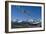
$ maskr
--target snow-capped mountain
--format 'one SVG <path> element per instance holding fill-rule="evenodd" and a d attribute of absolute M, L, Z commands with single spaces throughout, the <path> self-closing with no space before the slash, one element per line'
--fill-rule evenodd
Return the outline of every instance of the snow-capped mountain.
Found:
<path fill-rule="evenodd" d="M 15 22 L 20 23 L 25 23 L 36 24 L 41 23 L 41 20 L 36 20 L 31 19 L 27 20 L 23 21 L 25 20 L 20 20 L 16 21 L 18 20 L 13 20 L 14 23 L 17 23 Z"/>

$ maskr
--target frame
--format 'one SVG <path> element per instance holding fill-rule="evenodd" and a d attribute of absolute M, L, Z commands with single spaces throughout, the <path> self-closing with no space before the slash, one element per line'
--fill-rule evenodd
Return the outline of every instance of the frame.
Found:
<path fill-rule="evenodd" d="M 37 2 L 20 2 L 20 1 L 5 1 L 5 31 L 6 33 L 18 33 L 18 32 L 36 32 L 36 31 L 45 31 L 45 3 L 37 3 Z M 16 11 L 20 11 L 20 12 L 17 13 L 18 16 L 18 19 L 17 20 L 15 20 L 17 17 L 13 19 L 13 14 L 14 14 L 14 17 L 16 15 Z M 20 18 L 21 16 L 20 17 L 18 13 L 21 13 L 21 14 L 26 16 L 26 18 L 24 18 L 24 16 L 22 18 Z M 30 15 L 30 12 L 31 14 L 33 13 L 35 15 L 31 18 L 31 20 L 27 20 L 30 19 L 30 17 L 31 15 Z M 30 16 L 26 16 L 25 14 L 29 14 Z M 27 19 L 26 21 L 23 21 L 24 19 Z M 37 11 L 37 12 L 33 12 L 33 9 L 34 11 Z M 38 20 L 34 18 L 38 18 Z M 22 22 L 24 22 L 24 25 L 23 24 Z M 14 14 L 14 11 L 15 11 L 15 14 Z M 29 27 L 29 24 L 30 24 L 30 27 Z M 25 8 L 27 8 L 27 10 Z M 37 10 L 35 8 L 37 8 Z M 36 13 L 38 14 L 36 15 Z M 37 15 L 39 16 L 37 17 Z M 20 19 L 22 20 L 20 21 Z M 16 23 L 15 21 L 17 21 Z M 16 24 L 15 26 L 14 24 Z M 19 23 L 20 25 L 18 25 Z M 38 12 L 39 9 L 39 12 Z M 28 28 L 27 25 L 28 25 Z M 36 7 L 34 8 L 34 7 Z M 18 8 L 20 8 L 18 9 Z M 30 8 L 30 10 L 29 9 Z M 31 9 L 31 8 L 33 8 Z M 21 11 L 21 10 L 23 10 Z M 30 10 L 32 10 L 30 11 Z M 32 11 L 32 13 L 31 12 Z M 27 24 L 27 23 L 29 23 Z M 17 7 L 17 8 L 16 7 Z M 29 10 L 29 11 L 28 10 Z M 36 17 L 35 16 L 36 16 Z M 40 18 L 39 18 L 40 17 Z M 20 18 L 20 19 L 19 18 Z M 23 19 L 22 19 L 23 18 Z M 28 19 L 27 18 L 28 18 Z M 32 19 L 33 18 L 33 19 Z M 19 19 L 19 20 L 18 19 Z M 18 20 L 18 21 L 17 20 Z M 15 22 L 15 23 L 14 22 Z M 13 23 L 14 23 L 14 24 Z M 20 23 L 21 23 L 21 24 Z M 26 23 L 26 24 L 25 23 Z M 25 26 L 24 25 L 25 25 Z"/>

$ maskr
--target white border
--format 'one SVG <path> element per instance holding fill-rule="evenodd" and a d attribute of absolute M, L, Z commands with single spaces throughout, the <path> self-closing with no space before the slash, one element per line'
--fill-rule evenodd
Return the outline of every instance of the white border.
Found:
<path fill-rule="evenodd" d="M 29 31 L 36 30 L 43 30 L 44 26 L 44 16 L 43 18 L 44 14 L 44 9 L 43 11 L 44 7 L 42 4 L 32 4 L 20 3 L 9 3 L 8 7 L 9 6 L 8 10 L 9 8 L 9 32 L 11 32 L 16 31 L 14 32 L 19 31 L 28 31 L 31 30 Z M 42 17 L 42 27 L 38 28 L 23 28 L 15 29 L 11 29 L 11 5 L 16 5 L 27 6 L 41 6 L 42 8 L 42 12 L 41 17 L 42 15 L 41 19 Z"/>

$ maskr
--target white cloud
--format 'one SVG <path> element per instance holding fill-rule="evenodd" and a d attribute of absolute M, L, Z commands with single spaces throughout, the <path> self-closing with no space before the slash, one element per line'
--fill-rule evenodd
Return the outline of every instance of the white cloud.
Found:
<path fill-rule="evenodd" d="M 13 23 L 14 22 L 17 20 L 13 19 Z"/>
<path fill-rule="evenodd" d="M 35 20 L 31 19 L 27 21 L 32 22 Z"/>
<path fill-rule="evenodd" d="M 17 22 L 23 22 L 21 20 Z"/>

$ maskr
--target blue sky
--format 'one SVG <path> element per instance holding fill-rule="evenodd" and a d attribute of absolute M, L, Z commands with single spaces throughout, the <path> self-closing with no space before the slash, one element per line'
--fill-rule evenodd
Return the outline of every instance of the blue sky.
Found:
<path fill-rule="evenodd" d="M 13 20 L 17 20 L 15 19 L 21 20 L 32 19 L 37 19 L 41 18 L 41 7 L 39 6 L 22 6 L 12 5 L 11 8 L 11 19 Z"/>

